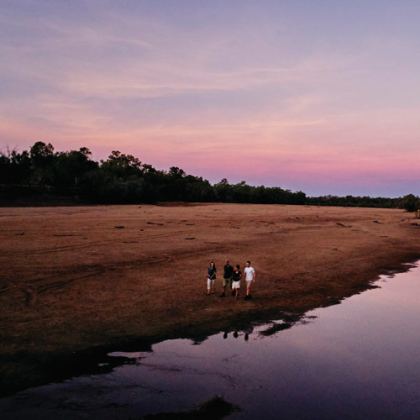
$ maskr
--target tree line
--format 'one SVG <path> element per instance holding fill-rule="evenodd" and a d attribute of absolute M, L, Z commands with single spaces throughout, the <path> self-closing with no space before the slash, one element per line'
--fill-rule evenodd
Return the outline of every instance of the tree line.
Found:
<path fill-rule="evenodd" d="M 279 204 L 301 204 L 378 207 L 403 207 L 410 211 L 420 208 L 420 198 L 413 195 L 397 198 L 338 196 L 308 197 L 301 191 L 294 192 L 278 187 L 252 186 L 243 181 L 232 185 L 225 178 L 214 184 L 203 178 L 185 173 L 184 169 L 173 167 L 166 171 L 159 170 L 130 154 L 113 151 L 106 160 L 96 161 L 92 159 L 90 150 L 84 146 L 77 150 L 56 152 L 52 144 L 38 141 L 29 150 L 0 152 L 0 194 L 3 202 L 36 197 L 49 201 L 58 198 L 76 202 L 113 204 L 126 203 L 152 203 L 168 201 L 250 203 Z"/>

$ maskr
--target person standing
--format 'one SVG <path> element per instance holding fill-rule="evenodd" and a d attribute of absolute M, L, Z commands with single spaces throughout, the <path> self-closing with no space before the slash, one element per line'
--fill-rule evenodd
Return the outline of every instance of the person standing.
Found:
<path fill-rule="evenodd" d="M 237 264 L 234 270 L 233 269 L 232 280 L 232 293 L 235 297 L 236 299 L 239 297 L 240 283 L 242 276 L 242 275 L 239 264 L 238 266 Z"/>
<path fill-rule="evenodd" d="M 250 261 L 247 261 L 244 270 L 246 285 L 246 294 L 245 299 L 247 300 L 251 299 L 251 287 L 256 278 L 256 274 L 255 270 L 252 266 Z"/>
<path fill-rule="evenodd" d="M 226 295 L 226 288 L 231 288 L 232 283 L 233 267 L 230 263 L 228 259 L 224 267 L 223 284 L 223 291 L 221 295 L 221 297 L 225 297 Z"/>
<path fill-rule="evenodd" d="M 216 274 L 217 270 L 214 262 L 212 261 L 211 260 L 208 267 L 207 280 L 207 295 L 209 295 L 212 293 L 214 293 L 214 285 L 216 278 Z"/>

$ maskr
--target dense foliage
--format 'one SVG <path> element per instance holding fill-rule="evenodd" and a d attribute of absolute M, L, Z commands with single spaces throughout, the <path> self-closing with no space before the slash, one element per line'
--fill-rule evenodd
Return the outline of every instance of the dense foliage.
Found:
<path fill-rule="evenodd" d="M 279 188 L 253 187 L 243 182 L 236 184 L 230 184 L 224 179 L 220 183 L 213 185 L 201 177 L 186 174 L 183 170 L 177 167 L 172 167 L 167 171 L 157 170 L 152 166 L 144 163 L 134 156 L 115 151 L 104 161 L 97 162 L 91 159 L 91 152 L 86 148 L 65 152 L 55 152 L 52 145 L 37 141 L 28 151 L 4 153 L 0 155 L 0 183 L 4 194 L 19 196 L 33 193 L 64 197 L 71 197 L 84 201 L 100 203 L 126 203 L 172 201 L 193 201 L 202 202 L 211 201 L 253 203 L 278 203 L 305 204 L 306 196 L 301 192 L 293 192 Z"/>
<path fill-rule="evenodd" d="M 411 212 L 420 206 L 420 199 L 412 195 L 399 199 L 346 196 L 342 197 L 329 196 L 308 198 L 303 192 L 295 192 L 277 187 L 251 186 L 243 182 L 231 185 L 225 178 L 213 185 L 201 177 L 186 174 L 183 170 L 177 167 L 172 167 L 167 171 L 157 170 L 153 166 L 144 163 L 134 156 L 115 151 L 104 161 L 97 162 L 91 159 L 91 151 L 85 147 L 67 152 L 55 152 L 53 145 L 38 141 L 28 151 L 0 153 L 0 184 L 2 200 L 39 196 L 48 200 L 54 197 L 66 197 L 71 200 L 95 203 L 127 203 L 173 201 L 257 203 L 298 204 L 385 207 L 404 207 Z"/>
<path fill-rule="evenodd" d="M 396 198 L 362 196 L 353 196 L 349 195 L 345 196 L 334 196 L 330 195 L 318 197 L 308 197 L 305 204 L 319 205 L 353 207 L 365 207 L 388 208 L 402 208 L 408 211 L 415 211 L 420 208 L 420 197 L 410 194 L 405 196 Z"/>

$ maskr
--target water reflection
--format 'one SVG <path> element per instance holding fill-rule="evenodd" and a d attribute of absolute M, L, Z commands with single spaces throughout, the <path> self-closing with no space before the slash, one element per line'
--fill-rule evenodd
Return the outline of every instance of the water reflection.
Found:
<path fill-rule="evenodd" d="M 230 332 L 228 331 L 224 331 L 223 334 L 223 339 L 228 339 L 230 334 L 231 334 L 234 339 L 238 339 L 239 337 L 243 337 L 245 341 L 248 341 L 249 339 L 250 333 L 251 335 L 254 329 L 254 327 L 253 326 L 249 326 L 248 328 L 238 331 L 239 330 L 234 330 Z"/>
<path fill-rule="evenodd" d="M 115 368 L 109 373 L 86 376 L 21 392 L 13 397 L 0 400 L 0 410 L 4 413 L 2 418 L 73 418 L 89 416 L 104 418 L 125 418 L 166 411 L 184 411 L 216 395 L 221 395 L 228 401 L 240 406 L 242 411 L 233 413 L 231 418 L 344 419 L 420 419 L 420 306 L 417 299 L 420 294 L 420 266 L 405 273 L 395 274 L 393 278 L 383 276 L 376 284 L 380 287 L 346 299 L 339 305 L 312 311 L 300 320 L 292 316 L 263 325 L 222 332 L 197 343 L 189 340 L 170 340 L 154 345 L 152 352 L 112 352 L 107 357 L 125 359 L 130 363 Z"/>

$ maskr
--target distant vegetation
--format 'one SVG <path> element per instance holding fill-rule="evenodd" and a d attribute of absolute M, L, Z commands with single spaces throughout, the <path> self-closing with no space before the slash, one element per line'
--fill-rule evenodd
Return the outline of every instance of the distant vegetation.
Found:
<path fill-rule="evenodd" d="M 52 144 L 38 141 L 28 151 L 0 153 L 0 198 L 3 203 L 24 202 L 55 202 L 112 203 L 152 203 L 168 201 L 253 203 L 331 205 L 377 207 L 400 207 L 413 211 L 420 207 L 420 198 L 410 194 L 402 198 L 362 197 L 347 196 L 343 197 L 330 196 L 316 197 L 308 197 L 302 192 L 295 192 L 277 187 L 251 186 L 244 181 L 231 185 L 225 178 L 213 185 L 201 177 L 186 174 L 181 168 L 172 167 L 167 171 L 159 170 L 131 155 L 113 151 L 107 159 L 99 162 L 92 160 L 90 150 L 84 147 L 66 152 L 56 152 Z"/>

